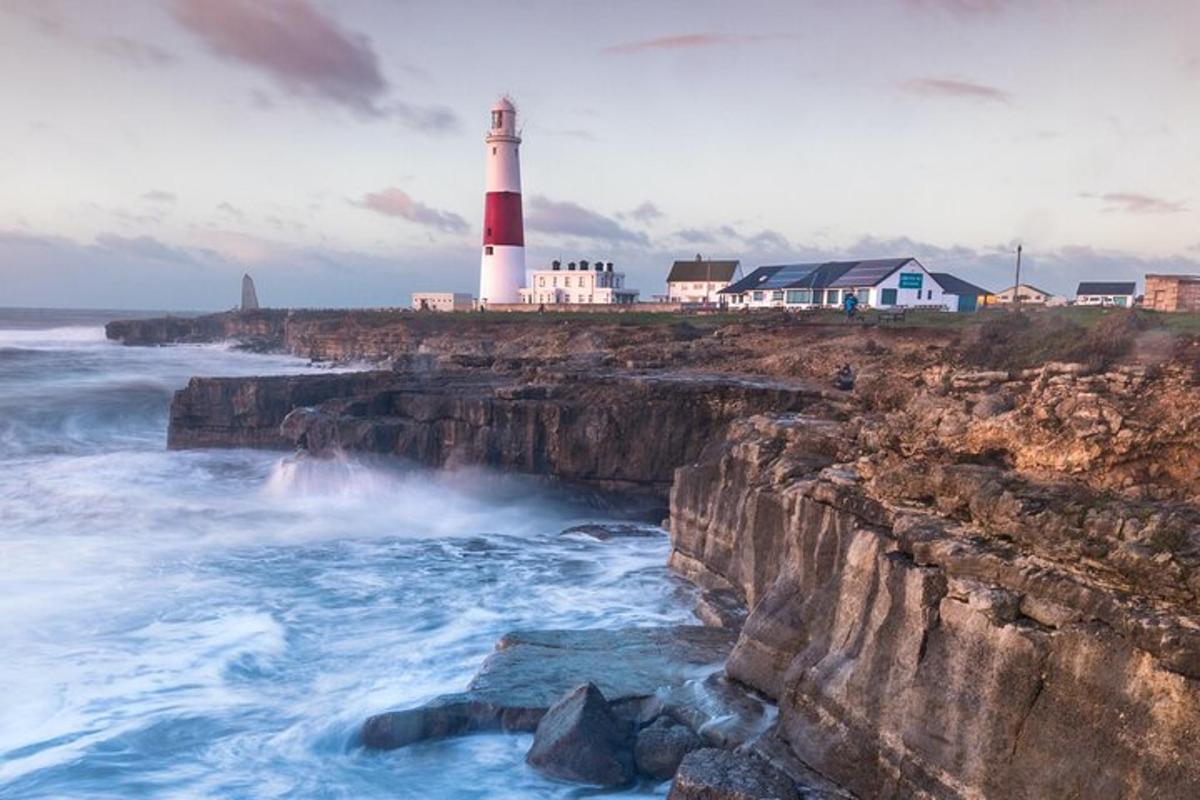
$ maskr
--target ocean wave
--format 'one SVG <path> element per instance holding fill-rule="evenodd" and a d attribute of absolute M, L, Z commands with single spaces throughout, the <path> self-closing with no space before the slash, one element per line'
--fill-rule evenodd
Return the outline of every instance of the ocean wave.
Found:
<path fill-rule="evenodd" d="M 65 326 L 61 327 L 36 329 L 0 329 L 0 350 L 12 347 L 22 349 L 51 349 L 84 344 L 107 343 L 105 329 L 101 326 Z"/>

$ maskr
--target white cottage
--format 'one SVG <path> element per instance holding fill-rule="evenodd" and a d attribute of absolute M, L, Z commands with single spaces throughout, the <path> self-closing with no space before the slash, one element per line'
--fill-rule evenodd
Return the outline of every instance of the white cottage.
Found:
<path fill-rule="evenodd" d="M 766 308 L 773 307 L 799 309 L 823 307 L 839 307 L 849 293 L 857 296 L 860 306 L 878 308 L 927 308 L 957 310 L 957 298 L 949 297 L 943 288 L 916 258 L 901 258 L 795 264 L 760 267 L 721 292 L 732 308 Z"/>

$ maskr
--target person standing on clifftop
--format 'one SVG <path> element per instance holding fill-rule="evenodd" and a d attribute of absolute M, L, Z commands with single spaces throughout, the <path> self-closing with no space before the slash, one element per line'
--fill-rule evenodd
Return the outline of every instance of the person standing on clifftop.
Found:
<path fill-rule="evenodd" d="M 848 320 L 852 320 L 854 318 L 859 301 L 856 295 L 852 293 L 847 293 L 843 300 L 843 305 L 846 316 Z"/>

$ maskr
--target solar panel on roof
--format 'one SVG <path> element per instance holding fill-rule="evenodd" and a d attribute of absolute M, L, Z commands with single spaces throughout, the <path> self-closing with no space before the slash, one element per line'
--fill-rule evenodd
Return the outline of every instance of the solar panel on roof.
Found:
<path fill-rule="evenodd" d="M 881 280 L 900 266 L 907 263 L 908 259 L 892 259 L 890 260 L 878 260 L 858 262 L 841 276 L 829 285 L 835 287 L 871 286 Z"/>
<path fill-rule="evenodd" d="M 763 288 L 783 288 L 808 276 L 813 271 L 814 267 L 810 265 L 786 265 L 779 268 L 770 278 Z"/>

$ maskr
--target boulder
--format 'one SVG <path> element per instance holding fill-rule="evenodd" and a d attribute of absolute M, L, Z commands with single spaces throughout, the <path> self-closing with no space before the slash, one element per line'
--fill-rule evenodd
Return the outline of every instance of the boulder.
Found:
<path fill-rule="evenodd" d="M 552 630 L 512 632 L 503 636 L 464 692 L 441 696 L 419 707 L 384 712 L 368 719 L 361 729 L 360 742 L 373 749 L 394 749 L 428 739 L 490 731 L 532 732 L 548 709 L 574 687 L 593 681 L 627 720 L 648 720 L 653 716 L 642 716 L 642 705 L 655 705 L 656 694 L 680 688 L 696 677 L 720 668 L 737 636 L 728 630 L 700 626 L 674 626 L 659 628 L 632 628 L 609 630 Z"/>
<path fill-rule="evenodd" d="M 763 759 L 751 754 L 711 748 L 694 751 L 685 756 L 675 777 L 667 800 L 799 800 L 800 795 L 793 781 Z"/>
<path fill-rule="evenodd" d="M 631 782 L 635 775 L 632 748 L 632 728 L 613 714 L 603 694 L 593 683 L 587 683 L 575 689 L 546 712 L 537 727 L 533 744 L 525 760 L 539 772 L 549 777 L 580 783 L 603 786 L 618 786 Z"/>
<path fill-rule="evenodd" d="M 704 747 L 700 737 L 686 726 L 665 715 L 659 717 L 650 725 L 640 731 L 637 735 L 634 750 L 635 765 L 640 773 L 659 780 L 666 780 L 673 777 L 681 762 L 688 753 Z"/>

